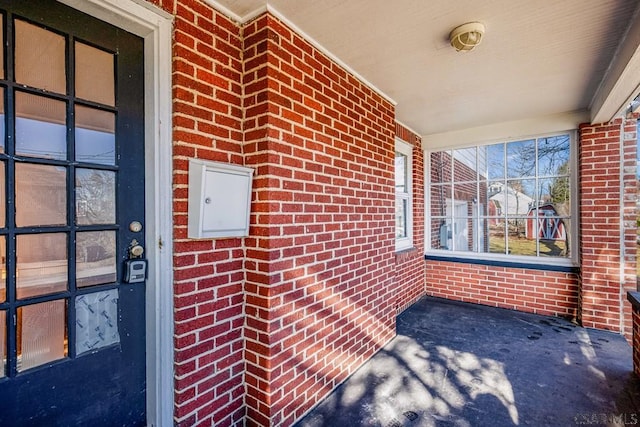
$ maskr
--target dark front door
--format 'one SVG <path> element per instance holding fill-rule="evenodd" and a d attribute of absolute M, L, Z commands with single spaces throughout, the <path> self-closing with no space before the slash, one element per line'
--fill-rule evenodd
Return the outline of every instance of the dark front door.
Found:
<path fill-rule="evenodd" d="M 143 39 L 50 0 L 0 1 L 0 33 L 3 49 L 0 59 L 0 426 L 143 425 L 145 421 L 145 297 L 144 263 L 138 263 L 133 275 L 135 283 L 125 283 L 125 264 L 131 258 L 139 259 L 144 240 Z"/>

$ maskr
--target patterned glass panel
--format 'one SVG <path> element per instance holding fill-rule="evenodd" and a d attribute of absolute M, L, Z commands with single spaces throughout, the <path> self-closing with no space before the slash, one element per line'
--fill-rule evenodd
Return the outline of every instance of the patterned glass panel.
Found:
<path fill-rule="evenodd" d="M 76 122 L 75 133 L 75 155 L 77 161 L 111 165 L 115 165 L 115 117 L 114 113 L 99 110 L 81 106 L 75 106 L 75 118 Z"/>
<path fill-rule="evenodd" d="M 64 291 L 67 289 L 67 238 L 65 233 L 43 233 L 39 234 L 17 235 L 16 240 L 17 266 L 16 279 L 16 290 L 18 299 Z"/>
<path fill-rule="evenodd" d="M 66 93 L 65 50 L 65 38 L 53 32 L 23 21 L 15 20 L 15 78 L 18 83 L 58 93 Z"/>
<path fill-rule="evenodd" d="M 110 345 L 115 344 L 120 342 L 120 335 L 118 332 L 118 289 L 111 289 L 109 290 L 80 296 L 76 297 L 76 351 L 78 355 Z"/>
<path fill-rule="evenodd" d="M 65 357 L 67 353 L 66 342 L 66 300 L 55 300 L 47 302 L 25 306 L 18 308 L 18 329 L 19 333 L 18 340 L 18 372 L 37 366 Z"/>
<path fill-rule="evenodd" d="M 114 58 L 112 54 L 103 51 L 85 44 L 76 42 L 75 47 L 76 69 L 76 95 L 81 98 L 112 106 L 115 106 L 114 62 Z"/>
<path fill-rule="evenodd" d="M 67 156 L 66 133 L 66 106 L 64 102 L 25 93 L 17 92 L 15 101 L 16 107 L 16 121 L 15 125 L 16 135 L 16 154 L 30 157 L 49 158 L 64 160 Z"/>
<path fill-rule="evenodd" d="M 110 171 L 97 170 L 93 169 L 76 169 L 76 222 L 81 225 L 102 224 L 111 224 L 115 223 L 115 173 Z"/>
<path fill-rule="evenodd" d="M 82 287 L 100 284 L 111 283 L 116 281 L 116 231 L 97 231 L 95 232 L 77 232 L 76 237 L 76 286 Z"/>
<path fill-rule="evenodd" d="M 16 205 L 16 226 L 20 227 L 46 225 L 66 225 L 67 221 L 66 176 L 65 168 L 57 166 L 16 163 L 15 167 Z"/>

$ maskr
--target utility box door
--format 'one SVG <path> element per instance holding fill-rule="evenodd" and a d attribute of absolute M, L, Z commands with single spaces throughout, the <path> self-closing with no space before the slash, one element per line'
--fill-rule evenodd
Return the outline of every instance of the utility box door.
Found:
<path fill-rule="evenodd" d="M 189 175 L 189 205 L 188 234 L 190 238 L 208 238 L 243 237 L 248 235 L 253 169 L 221 163 L 195 160 L 190 160 Z"/>

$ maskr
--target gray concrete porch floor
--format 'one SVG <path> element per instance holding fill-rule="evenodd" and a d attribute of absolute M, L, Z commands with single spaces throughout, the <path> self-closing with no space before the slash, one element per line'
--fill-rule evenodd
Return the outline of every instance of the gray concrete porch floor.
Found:
<path fill-rule="evenodd" d="M 351 426 L 399 427 L 410 426 L 517 426 L 640 425 L 640 382 L 632 373 L 632 348 L 621 335 L 605 331 L 582 328 L 562 318 L 541 316 L 496 308 L 424 297 L 397 318 L 397 336 L 326 399 L 299 422 L 296 427 Z"/>

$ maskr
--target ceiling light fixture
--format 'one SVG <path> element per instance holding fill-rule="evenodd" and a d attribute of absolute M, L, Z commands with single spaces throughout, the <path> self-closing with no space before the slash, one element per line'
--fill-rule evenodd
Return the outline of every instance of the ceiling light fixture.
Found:
<path fill-rule="evenodd" d="M 481 43 L 485 30 L 485 26 L 479 22 L 468 22 L 453 29 L 450 34 L 449 37 L 451 45 L 459 52 L 467 52 L 472 50 Z"/>

